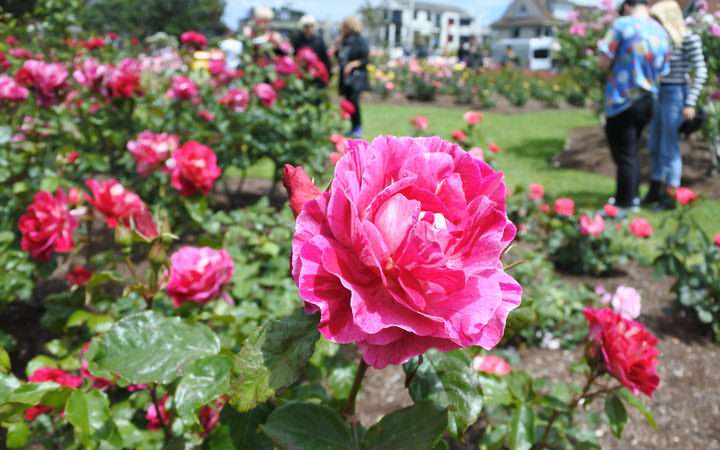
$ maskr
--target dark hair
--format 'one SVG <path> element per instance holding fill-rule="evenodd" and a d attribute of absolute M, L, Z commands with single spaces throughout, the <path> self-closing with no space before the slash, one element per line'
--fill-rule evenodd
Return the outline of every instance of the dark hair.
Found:
<path fill-rule="evenodd" d="M 631 7 L 636 6 L 641 4 L 648 5 L 648 0 L 624 0 L 620 5 L 618 11 L 619 15 L 624 15 L 624 10 L 626 6 Z"/>

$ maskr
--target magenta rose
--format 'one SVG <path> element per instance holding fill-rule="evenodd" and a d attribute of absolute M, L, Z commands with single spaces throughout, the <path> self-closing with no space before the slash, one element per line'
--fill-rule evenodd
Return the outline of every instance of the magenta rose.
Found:
<path fill-rule="evenodd" d="M 167 97 L 175 100 L 192 100 L 198 96 L 198 88 L 194 81 L 188 77 L 180 75 L 172 76 L 171 85 L 166 94 Z"/>
<path fill-rule="evenodd" d="M 73 77 L 75 81 L 83 86 L 92 90 L 99 90 L 102 85 L 104 77 L 110 72 L 111 67 L 105 64 L 101 64 L 93 58 L 89 58 L 84 60 L 73 73 Z"/>
<path fill-rule="evenodd" d="M 204 34 L 196 31 L 190 31 L 182 32 L 180 37 L 181 43 L 193 47 L 197 49 L 201 49 L 207 46 L 208 41 Z"/>
<path fill-rule="evenodd" d="M 379 137 L 370 143 L 357 140 L 347 141 L 347 152 L 337 163 L 330 189 L 305 202 L 297 219 L 292 248 L 292 274 L 308 312 L 320 314 L 319 331 L 329 340 L 338 343 L 356 343 L 366 363 L 377 368 L 401 363 L 434 347 L 443 351 L 477 345 L 489 349 L 497 345 L 503 335 L 508 313 L 520 304 L 522 287 L 502 269 L 501 255 L 514 238 L 516 230 L 506 214 L 506 189 L 502 173 L 463 151 L 460 147 L 438 138 L 397 138 Z"/>
<path fill-rule="evenodd" d="M 276 57 L 274 62 L 276 71 L 281 75 L 291 75 L 296 73 L 298 69 L 296 64 L 292 57 L 286 56 L 280 56 Z"/>
<path fill-rule="evenodd" d="M 176 308 L 187 302 L 193 302 L 204 304 L 221 295 L 223 287 L 231 281 L 234 271 L 234 265 L 230 256 L 226 250 L 217 250 L 207 247 L 198 247 L 184 246 L 171 255 L 170 260 L 169 280 L 167 286 L 167 290 Z"/>
<path fill-rule="evenodd" d="M 87 196 L 88 202 L 105 216 L 106 224 L 111 228 L 116 228 L 118 224 L 129 226 L 132 217 L 146 210 L 146 206 L 140 197 L 135 193 L 128 190 L 116 180 L 111 178 L 106 180 L 88 179 L 85 184 L 92 191 L 92 196 Z"/>
<path fill-rule="evenodd" d="M 217 101 L 222 105 L 236 112 L 242 112 L 246 110 L 249 102 L 249 92 L 245 89 L 231 88 Z"/>
<path fill-rule="evenodd" d="M 107 75 L 104 79 L 106 95 L 119 98 L 131 98 L 135 96 L 142 95 L 142 90 L 140 85 L 141 69 L 140 61 L 130 58 L 125 58 L 115 67 L 109 66 Z"/>
<path fill-rule="evenodd" d="M 69 252 L 74 248 L 73 234 L 78 225 L 76 218 L 72 216 L 69 210 L 66 195 L 63 190 L 58 189 L 55 195 L 42 191 L 36 193 L 26 211 L 19 219 L 18 227 L 22 236 L 21 243 L 21 248 L 30 254 L 31 258 L 41 261 L 49 260 L 53 252 Z"/>
<path fill-rule="evenodd" d="M 26 60 L 23 65 L 16 75 L 16 79 L 21 80 L 32 87 L 36 94 L 37 105 L 46 107 L 56 104 L 60 101 L 61 92 L 66 86 L 66 81 L 68 77 L 68 72 L 65 66 L 59 63 L 47 63 L 43 61 L 33 60 Z"/>
<path fill-rule="evenodd" d="M 165 133 L 153 133 L 147 129 L 139 134 L 135 140 L 132 140 L 127 143 L 127 149 L 132 155 L 136 163 L 137 172 L 142 176 L 147 176 L 157 169 L 161 167 L 170 156 L 179 146 L 179 139 L 176 135 Z"/>
<path fill-rule="evenodd" d="M 207 196 L 215 181 L 222 174 L 221 170 L 217 165 L 217 159 L 215 154 L 210 148 L 195 141 L 189 141 L 181 147 L 173 152 L 172 157 L 168 162 L 171 172 L 171 185 L 178 190 L 182 196 L 190 196 L 200 193 Z"/>
<path fill-rule="evenodd" d="M 6 75 L 0 75 L 0 101 L 21 102 L 28 98 L 29 92 L 26 88 L 17 83 L 15 79 Z"/>
<path fill-rule="evenodd" d="M 276 93 L 274 89 L 270 84 L 264 83 L 257 83 L 253 88 L 253 92 L 258 98 L 264 106 L 268 107 L 272 107 L 275 103 L 277 99 Z"/>

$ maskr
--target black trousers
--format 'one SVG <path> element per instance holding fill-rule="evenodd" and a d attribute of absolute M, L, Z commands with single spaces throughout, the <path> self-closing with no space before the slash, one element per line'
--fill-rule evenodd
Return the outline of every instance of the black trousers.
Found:
<path fill-rule="evenodd" d="M 346 99 L 352 103 L 355 108 L 355 112 L 351 115 L 351 119 L 352 129 L 355 130 L 361 127 L 362 123 L 361 116 L 360 103 L 360 99 L 361 91 L 350 90 L 346 90 L 343 95 Z"/>
<path fill-rule="evenodd" d="M 615 200 L 617 206 L 624 207 L 632 206 L 634 199 L 638 197 L 641 172 L 639 153 L 640 141 L 643 129 L 650 123 L 653 113 L 653 98 L 649 94 L 635 101 L 630 108 L 617 115 L 607 118 L 605 129 L 606 136 L 613 159 L 617 167 Z"/>

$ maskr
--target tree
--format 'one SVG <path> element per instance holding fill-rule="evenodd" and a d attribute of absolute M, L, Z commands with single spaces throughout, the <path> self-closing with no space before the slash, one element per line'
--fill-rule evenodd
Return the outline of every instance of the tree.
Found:
<path fill-rule="evenodd" d="M 178 35 L 187 30 L 196 30 L 212 35 L 222 34 L 227 28 L 221 21 L 225 6 L 225 0 L 86 0 L 86 5 L 80 13 L 83 27 L 90 30 L 122 32 L 140 37 L 145 37 L 161 31 L 174 35 Z"/>
<path fill-rule="evenodd" d="M 386 23 L 385 10 L 381 5 L 374 6 L 370 0 L 365 0 L 364 4 L 358 9 L 358 13 L 366 29 L 370 43 L 376 45 L 383 45 L 385 42 L 385 37 L 383 33 Z"/>

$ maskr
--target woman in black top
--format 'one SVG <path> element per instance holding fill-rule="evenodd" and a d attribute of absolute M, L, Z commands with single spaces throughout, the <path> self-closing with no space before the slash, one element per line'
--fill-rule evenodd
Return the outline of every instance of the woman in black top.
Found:
<path fill-rule="evenodd" d="M 354 105 L 355 111 L 351 116 L 352 128 L 349 135 L 358 138 L 362 137 L 362 130 L 360 104 L 360 96 L 363 90 L 367 90 L 369 86 L 367 68 L 369 52 L 368 42 L 361 34 L 362 26 L 359 20 L 352 16 L 345 19 L 342 24 L 341 35 L 337 50 L 337 57 L 340 65 L 339 78 L 339 93 Z"/>
<path fill-rule="evenodd" d="M 325 67 L 328 74 L 330 74 L 331 68 L 331 64 L 329 59 L 326 45 L 321 35 L 317 31 L 317 23 L 313 16 L 306 15 L 301 18 L 299 22 L 301 26 L 302 30 L 293 43 L 294 50 L 296 54 L 303 48 L 310 48 L 317 56 Z M 316 78 L 315 82 L 321 87 L 325 87 L 327 82 Z"/>

